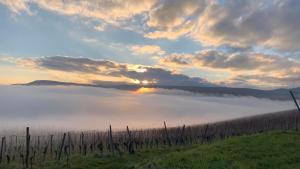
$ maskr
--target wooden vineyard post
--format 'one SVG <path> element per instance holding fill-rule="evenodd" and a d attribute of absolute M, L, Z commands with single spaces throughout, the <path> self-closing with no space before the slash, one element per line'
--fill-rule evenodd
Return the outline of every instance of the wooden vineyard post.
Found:
<path fill-rule="evenodd" d="M 62 159 L 61 158 L 61 156 L 63 149 L 65 140 L 66 134 L 65 132 L 62 139 L 62 142 L 60 146 L 58 160 Z"/>
<path fill-rule="evenodd" d="M 15 150 L 16 152 L 18 145 L 17 147 L 18 143 L 18 136 L 16 134 L 15 139 Z"/>
<path fill-rule="evenodd" d="M 114 146 L 112 134 L 112 129 L 110 124 L 109 129 L 109 136 L 110 144 L 110 148 L 113 154 L 114 154 Z"/>
<path fill-rule="evenodd" d="M 68 133 L 68 155 L 72 154 L 71 153 L 71 136 L 69 132 Z"/>
<path fill-rule="evenodd" d="M 180 140 L 181 138 L 181 144 L 184 144 L 184 134 L 185 130 L 185 126 L 184 124 L 181 132 Z"/>
<path fill-rule="evenodd" d="M 50 151 L 52 157 L 53 151 L 53 135 L 50 135 Z"/>
<path fill-rule="evenodd" d="M 93 138 L 92 149 L 92 153 L 95 149 L 96 145 L 96 135 L 94 131 L 93 133 Z"/>
<path fill-rule="evenodd" d="M 296 106 L 299 112 L 300 112 L 300 108 L 294 95 L 292 91 L 289 91 L 291 95 Z"/>
<path fill-rule="evenodd" d="M 30 136 L 29 127 L 27 127 L 26 130 L 26 147 L 25 162 L 25 167 L 28 168 L 29 166 L 29 156 L 30 142 Z"/>
<path fill-rule="evenodd" d="M 38 136 L 38 141 L 37 145 L 38 153 L 40 152 L 40 136 Z"/>
<path fill-rule="evenodd" d="M 164 122 L 164 128 L 167 141 L 169 146 L 171 146 L 171 141 L 169 137 L 168 131 L 167 128 L 165 120 Z"/>
<path fill-rule="evenodd" d="M 291 90 L 290 93 L 297 108 L 299 113 L 300 113 L 300 108 L 296 99 L 293 92 Z M 295 127 L 297 131 L 298 129 L 298 114 L 296 114 L 295 121 Z"/>
<path fill-rule="evenodd" d="M 208 123 L 205 127 L 205 129 L 202 140 L 209 142 L 207 141 L 209 141 L 208 138 L 207 134 L 209 126 Z"/>
<path fill-rule="evenodd" d="M 128 138 L 128 148 L 129 154 L 134 154 L 134 149 L 133 145 L 132 136 L 128 126 L 125 128 L 127 128 L 127 132 L 129 140 Z"/>
<path fill-rule="evenodd" d="M 69 168 L 69 158 L 71 157 L 69 157 L 71 153 L 71 136 L 69 131 L 68 134 L 68 141 L 67 145 L 68 143 L 67 156 L 67 165 Z"/>
<path fill-rule="evenodd" d="M 2 163 L 3 155 L 4 147 L 5 137 L 2 137 L 1 145 L 0 158 L 0 163 Z"/>
<path fill-rule="evenodd" d="M 80 136 L 80 146 L 81 144 L 80 149 L 80 153 L 83 154 L 84 154 L 84 133 L 82 132 Z"/>
<path fill-rule="evenodd" d="M 10 142 L 9 140 L 9 150 L 12 150 L 13 144 L 13 135 L 10 135 L 9 138 Z"/>

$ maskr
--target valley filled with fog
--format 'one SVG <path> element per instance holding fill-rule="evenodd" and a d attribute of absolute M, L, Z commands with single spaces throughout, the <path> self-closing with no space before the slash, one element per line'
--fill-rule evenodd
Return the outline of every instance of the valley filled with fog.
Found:
<path fill-rule="evenodd" d="M 211 96 L 198 95 L 187 92 L 172 90 L 148 89 L 141 89 L 137 91 L 129 91 L 91 87 L 59 86 L 0 86 L 0 125 L 1 129 L 13 129 L 22 128 L 26 126 L 42 129 L 80 129 L 84 130 L 95 129 L 106 129 L 110 124 L 115 128 L 120 129 L 125 128 L 127 124 L 132 128 L 145 128 L 162 127 L 163 121 L 167 122 L 168 126 L 174 126 L 186 124 L 194 124 L 205 123 L 247 116 L 290 109 L 294 109 L 294 105 L 292 101 L 280 101 L 264 99 L 258 99 L 253 97 Z"/>

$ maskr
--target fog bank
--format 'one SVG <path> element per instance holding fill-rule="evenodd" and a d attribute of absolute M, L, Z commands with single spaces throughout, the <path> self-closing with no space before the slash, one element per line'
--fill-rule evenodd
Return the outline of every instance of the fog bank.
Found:
<path fill-rule="evenodd" d="M 110 123 L 115 128 L 124 128 L 127 124 L 132 128 L 137 128 L 160 127 L 165 120 L 169 126 L 175 126 L 185 124 L 193 124 L 204 123 L 246 116 L 290 109 L 294 108 L 293 101 L 278 101 L 248 97 L 232 97 L 230 96 L 222 97 L 181 94 L 177 91 L 161 92 L 165 94 L 159 94 L 159 92 L 151 93 L 151 91 L 145 92 L 132 92 L 113 89 L 108 89 L 88 87 L 56 86 L 49 87 L 43 86 L 0 86 L 0 129 L 21 128 L 27 126 L 39 128 L 57 128 L 80 129 L 106 129 Z"/>

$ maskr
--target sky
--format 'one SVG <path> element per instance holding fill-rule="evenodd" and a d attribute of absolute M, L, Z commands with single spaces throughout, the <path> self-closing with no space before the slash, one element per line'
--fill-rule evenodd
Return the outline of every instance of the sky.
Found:
<path fill-rule="evenodd" d="M 0 0 L 0 84 L 24 83 L 39 79 L 84 83 L 97 83 L 104 81 L 122 82 L 137 84 L 186 85 L 207 86 L 216 85 L 234 87 L 248 87 L 269 89 L 284 87 L 288 88 L 300 86 L 300 1 L 296 0 L 155 0 L 106 0 L 90 1 L 68 0 Z"/>

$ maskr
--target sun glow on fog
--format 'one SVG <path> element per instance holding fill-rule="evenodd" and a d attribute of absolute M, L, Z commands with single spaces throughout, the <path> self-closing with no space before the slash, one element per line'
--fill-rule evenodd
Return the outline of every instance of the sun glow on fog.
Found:
<path fill-rule="evenodd" d="M 142 94 L 149 93 L 153 93 L 158 90 L 154 88 L 150 88 L 142 87 L 137 90 L 133 92 L 136 94 Z"/>

